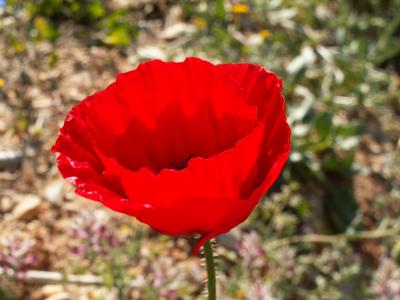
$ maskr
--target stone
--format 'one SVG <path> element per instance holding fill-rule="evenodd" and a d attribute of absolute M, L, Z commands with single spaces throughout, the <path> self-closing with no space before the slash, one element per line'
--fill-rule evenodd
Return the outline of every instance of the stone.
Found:
<path fill-rule="evenodd" d="M 14 204 L 13 200 L 9 196 L 5 196 L 0 199 L 0 212 L 5 213 L 10 212 Z"/>
<path fill-rule="evenodd" d="M 178 38 L 194 31 L 194 30 L 193 26 L 191 26 L 185 23 L 176 23 L 166 28 L 161 32 L 160 37 L 163 39 L 170 40 Z"/>
<path fill-rule="evenodd" d="M 158 59 L 165 60 L 167 57 L 165 53 L 161 48 L 153 46 L 145 46 L 147 47 L 142 47 L 138 48 L 137 53 L 140 58 L 145 59 Z"/>
<path fill-rule="evenodd" d="M 62 202 L 64 194 L 64 183 L 62 180 L 56 179 L 58 180 L 53 180 L 48 183 L 45 187 L 43 191 L 43 195 L 44 199 L 53 204 L 57 204 Z"/>
<path fill-rule="evenodd" d="M 18 204 L 13 210 L 11 214 L 11 218 L 15 220 L 31 221 L 32 220 L 37 216 L 40 210 L 41 203 L 41 199 L 37 196 L 32 194 L 28 194 L 24 195 L 18 195 Z"/>
<path fill-rule="evenodd" d="M 64 288 L 62 285 L 56 284 L 49 284 L 42 287 L 41 292 L 44 295 L 42 296 L 49 297 L 64 292 Z"/>

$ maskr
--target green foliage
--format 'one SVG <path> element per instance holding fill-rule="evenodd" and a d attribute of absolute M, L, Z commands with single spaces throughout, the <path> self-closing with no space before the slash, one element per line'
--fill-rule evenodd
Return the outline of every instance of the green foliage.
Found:
<path fill-rule="evenodd" d="M 64 0 L 41 0 L 33 2 L 26 1 L 24 5 L 29 14 L 33 16 L 40 15 L 44 16 L 54 21 L 65 20 L 71 19 L 79 23 L 85 24 L 89 24 L 100 19 L 105 16 L 106 13 L 105 2 L 100 0 L 71 1 Z"/>
<path fill-rule="evenodd" d="M 107 33 L 102 40 L 105 44 L 113 46 L 127 46 L 131 43 L 132 39 L 136 37 L 139 32 L 128 22 L 129 16 L 127 11 L 117 11 L 112 13 L 106 18 L 101 22 L 101 27 L 105 29 Z"/>
<path fill-rule="evenodd" d="M 33 25 L 35 32 L 35 36 L 40 40 L 45 40 L 54 41 L 58 36 L 58 32 L 56 28 L 51 21 L 41 16 L 36 16 L 33 20 Z"/>
<path fill-rule="evenodd" d="M 225 11 L 225 18 L 221 19 L 222 14 L 217 9 L 205 10 L 198 9 L 205 3 L 196 0 L 191 7 L 187 5 L 186 12 L 207 21 L 208 27 L 206 31 L 200 28 L 196 35 L 196 41 L 203 50 L 225 61 L 233 60 L 258 62 L 269 67 L 284 78 L 284 92 L 288 105 L 289 118 L 293 133 L 291 160 L 286 173 L 286 180 L 296 179 L 306 186 L 317 183 L 325 196 L 324 204 L 327 217 L 330 221 L 331 230 L 340 232 L 345 231 L 355 217 L 358 208 L 353 196 L 351 182 L 354 171 L 354 150 L 364 129 L 358 121 L 349 122 L 346 115 L 356 114 L 360 107 L 373 103 L 377 105 L 386 99 L 386 91 L 390 83 L 390 77 L 386 77 L 379 68 L 382 63 L 398 56 L 398 35 L 399 25 L 398 16 L 393 13 L 400 8 L 400 1 L 387 1 L 388 10 L 375 9 L 376 2 L 365 3 L 342 1 L 331 3 L 324 1 L 283 1 L 276 4 L 263 4 L 258 1 L 245 2 L 253 8 L 239 16 L 231 7 L 231 11 Z M 270 31 L 271 35 L 254 46 L 245 37 L 239 38 L 242 32 L 255 36 L 262 28 Z M 392 18 L 386 25 L 385 18 Z"/>
<path fill-rule="evenodd" d="M 29 1 L 17 2 L 13 4 L 16 8 L 22 6 L 30 17 L 32 26 L 31 31 L 33 37 L 39 40 L 55 41 L 59 35 L 59 28 L 65 22 L 73 22 L 78 25 L 86 26 L 91 29 L 89 32 L 93 31 L 94 39 L 98 39 L 98 43 L 103 43 L 107 45 L 122 47 L 129 46 L 136 37 L 138 33 L 134 20 L 127 9 L 122 9 L 112 10 L 107 5 L 107 1 L 99 0 L 87 0 L 83 1 L 71 0 L 40 0 L 36 1 Z"/>
<path fill-rule="evenodd" d="M 0 287 L 0 300 L 11 300 L 13 299 L 13 295 L 8 291 L 2 287 Z"/>
<path fill-rule="evenodd" d="M 224 5 L 224 1 L 222 0 L 216 0 L 215 3 L 215 16 L 220 19 L 225 19 L 226 15 L 226 11 Z"/>

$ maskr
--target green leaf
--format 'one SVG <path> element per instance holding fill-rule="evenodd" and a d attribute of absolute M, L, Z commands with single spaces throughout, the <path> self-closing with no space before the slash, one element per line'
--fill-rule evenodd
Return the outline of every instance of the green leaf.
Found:
<path fill-rule="evenodd" d="M 333 153 L 330 154 L 325 156 L 322 160 L 322 165 L 323 169 L 329 171 L 333 172 L 342 173 L 344 177 L 345 176 L 347 175 L 348 176 L 352 165 L 354 160 L 354 152 L 350 151 L 345 155 L 340 157 Z"/>
<path fill-rule="evenodd" d="M 217 19 L 218 18 L 224 20 L 226 16 L 226 12 L 224 4 L 224 0 L 216 0 L 216 11 L 215 11 Z"/>
<path fill-rule="evenodd" d="M 358 136 L 359 135 L 364 131 L 364 126 L 361 124 L 355 123 L 351 123 L 347 125 L 341 125 L 336 127 L 336 135 L 346 137 Z"/>
<path fill-rule="evenodd" d="M 126 25 L 122 26 L 118 26 L 110 29 L 108 35 L 103 39 L 104 43 L 109 44 L 107 45 L 122 46 L 128 46 L 131 42 L 135 35 L 135 31 L 127 25 L 125 26 Z"/>
<path fill-rule="evenodd" d="M 99 2 L 93 2 L 88 5 L 88 9 L 89 13 L 93 19 L 98 19 L 102 18 L 105 14 L 106 11 L 105 10 L 104 6 Z"/>
<path fill-rule="evenodd" d="M 332 116 L 329 112 L 324 112 L 316 116 L 315 123 L 315 127 L 317 131 L 319 140 L 323 140 L 329 136 L 332 132 L 333 123 L 332 120 Z"/>
<path fill-rule="evenodd" d="M 36 16 L 33 22 L 34 28 L 35 28 L 37 32 L 37 36 L 39 40 L 47 40 L 51 41 L 55 40 L 58 36 L 58 32 L 56 28 L 51 22 L 51 21 L 41 16 Z"/>
<path fill-rule="evenodd" d="M 349 189 L 330 183 L 325 182 L 326 187 L 328 191 L 327 195 L 326 204 L 328 209 L 327 212 L 332 222 L 333 226 L 337 232 L 344 232 L 352 222 L 356 215 L 358 208 L 357 202 L 355 200 L 353 195 Z"/>

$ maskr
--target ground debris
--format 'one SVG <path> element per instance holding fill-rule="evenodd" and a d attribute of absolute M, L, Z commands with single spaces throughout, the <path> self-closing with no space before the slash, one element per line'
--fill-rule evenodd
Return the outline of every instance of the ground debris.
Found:
<path fill-rule="evenodd" d="M 41 203 L 42 203 L 41 198 L 33 194 L 28 194 L 24 195 L 17 195 L 16 198 L 18 203 L 11 213 L 11 219 L 15 220 L 26 221 L 30 221 L 36 218 L 38 215 L 40 211 Z"/>

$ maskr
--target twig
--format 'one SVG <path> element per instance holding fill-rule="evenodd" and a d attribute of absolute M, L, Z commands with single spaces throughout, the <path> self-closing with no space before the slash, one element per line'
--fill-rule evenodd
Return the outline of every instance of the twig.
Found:
<path fill-rule="evenodd" d="M 102 277 L 90 274 L 80 275 L 71 274 L 67 275 L 59 272 L 44 271 L 38 270 L 29 270 L 24 272 L 22 276 L 17 276 L 17 274 L 12 274 L 10 275 L 4 271 L 4 269 L 0 267 L 0 276 L 4 275 L 11 279 L 21 281 L 35 283 L 41 283 L 45 284 L 52 283 L 63 283 L 67 284 L 88 285 L 105 285 Z M 142 280 L 138 279 L 136 280 L 132 280 L 129 284 L 130 287 L 138 287 L 143 286 Z"/>
<path fill-rule="evenodd" d="M 369 240 L 380 239 L 399 236 L 400 238 L 400 230 L 374 230 L 372 231 L 361 231 L 353 233 L 346 233 L 333 235 L 311 234 L 301 235 L 289 237 L 271 241 L 266 246 L 266 250 L 272 250 L 280 247 L 285 246 L 292 244 L 303 243 L 319 243 L 332 244 L 337 243 L 341 241 L 350 241 Z"/>
<path fill-rule="evenodd" d="M 12 170 L 12 171 L 16 169 L 20 166 L 22 160 L 22 156 L 21 152 L 17 151 L 0 151 L 0 170 Z"/>

